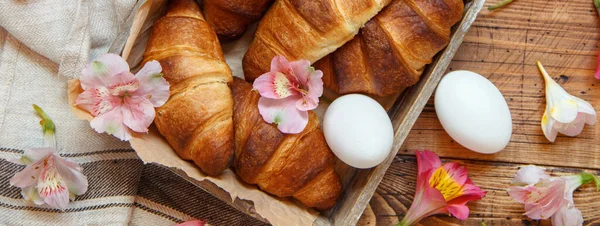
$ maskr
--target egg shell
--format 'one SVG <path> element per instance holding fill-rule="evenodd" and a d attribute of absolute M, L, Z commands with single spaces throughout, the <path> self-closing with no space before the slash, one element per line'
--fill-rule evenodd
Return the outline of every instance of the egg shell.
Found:
<path fill-rule="evenodd" d="M 504 149 L 509 142 L 512 134 L 512 120 L 509 108 L 506 101 L 501 93 L 494 84 L 484 77 L 476 73 L 468 71 L 461 70 L 449 73 L 442 79 L 438 86 L 435 96 L 435 109 L 438 117 L 443 127 L 450 136 L 458 143 L 471 150 L 481 153 L 488 154 L 495 153 Z"/>
<path fill-rule="evenodd" d="M 390 152 L 393 144 L 393 129 L 391 121 L 387 113 L 380 104 L 368 96 L 357 94 L 350 94 L 337 98 L 329 107 L 325 113 L 323 121 L 323 129 L 326 141 L 331 149 L 338 158 L 347 164 L 354 167 L 363 169 L 373 167 L 383 162 Z"/>

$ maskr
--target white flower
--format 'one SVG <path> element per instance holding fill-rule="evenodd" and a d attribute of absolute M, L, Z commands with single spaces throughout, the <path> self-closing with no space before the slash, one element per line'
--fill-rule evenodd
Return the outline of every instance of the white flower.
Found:
<path fill-rule="evenodd" d="M 546 108 L 541 123 L 544 134 L 550 142 L 554 142 L 558 132 L 568 136 L 575 136 L 581 133 L 585 124 L 594 125 L 596 121 L 596 112 L 592 105 L 585 101 L 569 94 L 549 76 L 539 60 L 537 64 L 545 80 L 546 92 Z"/>
<path fill-rule="evenodd" d="M 56 144 L 54 136 L 55 129 L 54 124 L 41 108 L 35 105 L 34 108 L 42 118 L 41 123 L 44 135 L 44 143 L 51 147 L 37 148 L 26 150 L 20 158 L 11 160 L 11 162 L 23 165 L 27 165 L 22 171 L 15 174 L 10 180 L 10 185 L 22 188 L 21 193 L 25 200 L 30 200 L 40 206 L 45 203 L 54 208 L 65 209 L 70 199 L 74 201 L 75 195 L 82 195 L 87 191 L 88 185 L 88 181 L 86 176 L 82 174 L 82 168 L 77 164 L 62 158 L 56 152 Z"/>

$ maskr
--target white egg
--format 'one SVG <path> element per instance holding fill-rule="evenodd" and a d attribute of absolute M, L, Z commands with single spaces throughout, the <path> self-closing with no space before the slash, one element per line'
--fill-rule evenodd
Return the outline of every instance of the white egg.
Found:
<path fill-rule="evenodd" d="M 326 111 L 323 121 L 323 127 L 325 138 L 329 146 L 336 156 L 348 165 L 362 169 L 374 167 L 384 161 L 390 152 L 393 144 L 393 128 L 390 120 L 384 108 L 377 102 L 368 96 L 357 94 L 350 94 L 338 98 L 332 103 Z"/>
<path fill-rule="evenodd" d="M 476 73 L 468 71 L 454 71 L 446 75 L 439 84 L 435 96 L 435 109 L 438 117 L 443 127 L 450 136 L 460 144 L 467 148 L 480 153 L 489 154 L 500 151 L 506 147 L 510 140 L 512 132 L 512 118 L 507 103 L 503 96 L 494 84 L 482 76 Z"/>

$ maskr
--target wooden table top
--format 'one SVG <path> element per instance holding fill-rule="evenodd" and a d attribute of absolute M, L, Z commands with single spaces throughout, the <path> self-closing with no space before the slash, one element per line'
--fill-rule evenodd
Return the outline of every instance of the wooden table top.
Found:
<path fill-rule="evenodd" d="M 574 138 L 560 135 L 553 144 L 548 142 L 542 132 L 540 122 L 545 106 L 544 81 L 535 64 L 539 59 L 551 76 L 571 94 L 589 101 L 600 113 L 600 82 L 594 78 L 597 61 L 600 20 L 591 0 L 552 1 L 538 0 L 515 0 L 515 2 L 501 9 L 491 12 L 485 8 L 480 14 L 468 33 L 450 66 L 449 70 L 470 70 L 485 76 L 499 88 L 509 105 L 513 120 L 513 135 L 507 148 L 499 153 L 488 155 L 478 154 L 466 149 L 452 140 L 443 129 L 436 116 L 432 96 L 376 192 L 358 225 L 385 225 L 396 224 L 405 214 L 413 199 L 417 168 L 413 150 L 429 149 L 440 155 L 443 161 L 457 161 L 465 164 L 473 181 L 488 193 L 484 199 L 469 204 L 471 211 L 470 218 L 464 222 L 448 216 L 436 216 L 427 218 L 420 223 L 424 225 L 482 225 L 482 221 L 487 225 L 551 225 L 550 220 L 533 221 L 524 216 L 524 206 L 512 200 L 506 191 L 519 166 L 533 164 L 545 167 L 555 175 L 564 175 L 584 171 L 600 175 L 600 123 L 594 126 L 586 126 L 582 134 Z M 583 212 L 584 225 L 600 225 L 600 192 L 596 192 L 594 186 L 590 184 L 581 187 L 574 194 L 575 205 Z M 501 1 L 489 0 L 484 8 Z"/>

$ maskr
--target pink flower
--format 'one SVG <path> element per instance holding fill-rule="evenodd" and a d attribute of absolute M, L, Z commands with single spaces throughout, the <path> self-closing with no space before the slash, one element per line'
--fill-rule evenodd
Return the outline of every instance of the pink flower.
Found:
<path fill-rule="evenodd" d="M 75 195 L 82 195 L 87 191 L 88 185 L 87 177 L 81 173 L 82 169 L 78 164 L 64 159 L 55 153 L 56 148 L 33 148 L 35 149 L 26 150 L 20 158 L 12 160 L 12 162 L 28 166 L 25 169 L 13 176 L 10 180 L 10 185 L 22 188 L 21 194 L 26 200 L 30 200 L 39 205 L 46 203 L 51 207 L 61 209 L 66 209 L 70 199 L 74 201 Z"/>
<path fill-rule="evenodd" d="M 449 213 L 461 220 L 467 219 L 469 214 L 469 210 L 466 204 L 469 201 L 479 200 L 485 196 L 486 192 L 477 187 L 468 177 L 466 168 L 458 163 L 453 162 L 442 165 L 440 158 L 435 153 L 426 150 L 422 152 L 416 151 L 417 157 L 418 170 L 416 190 L 414 200 L 403 220 L 398 225 L 404 226 L 413 224 L 428 216 L 443 213 Z"/>
<path fill-rule="evenodd" d="M 206 225 L 206 222 L 199 220 L 189 220 L 191 221 L 187 221 L 176 225 L 177 226 L 202 226 Z"/>
<path fill-rule="evenodd" d="M 131 131 L 143 133 L 147 131 L 155 116 L 155 107 L 160 107 L 169 99 L 169 83 L 162 77 L 160 64 L 156 61 L 147 62 L 141 70 L 134 76 L 129 70 L 129 66 L 126 61 L 116 54 L 105 54 L 89 64 L 82 72 L 81 85 L 84 91 L 77 97 L 76 104 L 91 113 L 95 118 L 89 124 L 99 133 L 106 132 L 115 136 L 122 140 L 129 140 L 132 135 Z"/>
<path fill-rule="evenodd" d="M 37 148 L 26 150 L 20 158 L 10 160 L 11 162 L 23 165 L 27 165 L 22 171 L 15 174 L 9 181 L 11 186 L 16 186 L 22 189 L 21 193 L 24 199 L 32 201 L 38 205 L 41 205 L 45 203 L 54 208 L 64 209 L 68 206 L 69 199 L 73 200 L 76 195 L 82 195 L 87 191 L 88 185 L 87 177 L 81 173 L 82 168 L 77 164 L 62 158 L 56 154 L 55 125 L 45 112 L 38 105 L 33 105 L 34 109 L 42 119 L 41 123 L 44 135 L 44 144 L 50 146 L 45 148 Z"/>
<path fill-rule="evenodd" d="M 598 56 L 598 64 L 595 74 L 595 78 L 599 79 L 600 81 L 600 53 Z M 600 8 L 598 8 L 598 4 L 597 7 L 597 8 L 600 15 Z M 594 2 L 596 5 L 598 1 L 596 0 Z"/>
<path fill-rule="evenodd" d="M 284 133 L 299 133 L 304 130 L 308 122 L 308 111 L 316 108 L 319 103 L 319 98 L 323 93 L 322 71 L 312 68 L 309 61 L 304 60 L 289 62 L 284 56 L 277 56 L 272 59 L 271 66 L 271 71 L 264 74 L 257 78 L 253 84 L 253 88 L 259 92 L 261 96 L 258 105 L 259 111 L 264 120 L 269 123 L 274 123 L 278 125 L 278 129 Z"/>
<path fill-rule="evenodd" d="M 513 186 L 509 187 L 508 192 L 510 196 L 518 202 L 525 204 L 525 215 L 533 219 L 547 219 L 551 217 L 554 225 L 569 226 L 573 226 L 582 225 L 583 219 L 581 212 L 575 207 L 573 199 L 573 193 L 580 185 L 594 181 L 598 187 L 600 182 L 594 175 L 587 173 L 582 173 L 578 175 L 565 176 L 561 177 L 551 177 L 542 169 L 536 166 L 530 165 L 521 168 L 517 173 L 513 182 Z"/>

